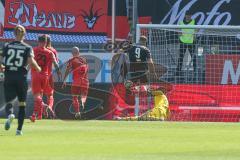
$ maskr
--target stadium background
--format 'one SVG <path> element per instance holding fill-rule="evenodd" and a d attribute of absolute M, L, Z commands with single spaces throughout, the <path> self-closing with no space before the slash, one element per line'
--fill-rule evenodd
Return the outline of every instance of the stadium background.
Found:
<path fill-rule="evenodd" d="M 111 0 L 94 1 L 86 0 L 79 0 L 79 5 L 70 5 L 74 3 L 60 3 L 56 0 L 50 2 L 46 0 L 39 1 L 27 0 L 20 1 L 14 0 L 6 0 L 1 2 L 1 31 L 2 35 L 1 45 L 5 42 L 12 39 L 13 35 L 11 31 L 14 25 L 20 22 L 26 25 L 29 33 L 25 39 L 34 46 L 36 43 L 37 34 L 42 33 L 47 33 L 51 35 L 53 39 L 53 44 L 59 52 L 59 57 L 62 64 L 69 58 L 71 47 L 76 45 L 80 47 L 82 52 L 87 58 L 91 68 L 89 76 L 91 80 L 91 90 L 87 105 L 89 111 L 87 118 L 111 119 L 114 108 L 113 103 L 109 104 L 109 99 L 114 97 L 111 91 L 112 84 L 111 81 L 111 63 L 112 53 L 104 49 L 111 36 Z M 177 24 L 184 16 L 186 11 L 190 11 L 197 20 L 197 24 L 212 25 L 240 25 L 240 20 L 238 13 L 238 0 L 212 0 L 207 2 L 199 0 L 190 0 L 186 1 L 180 0 L 152 0 L 151 2 L 144 0 L 138 0 L 138 23 L 169 24 Z M 129 15 L 129 11 L 127 1 L 116 0 L 116 38 L 121 39 L 125 39 L 131 29 L 131 21 Z M 57 91 L 55 95 L 56 102 L 55 107 L 62 107 L 66 105 L 61 101 L 65 98 L 68 104 L 70 96 L 67 96 L 61 92 L 67 93 L 59 88 L 60 84 L 56 83 L 56 87 Z M 90 15 L 91 11 L 96 13 L 98 9 L 97 16 L 99 16 L 93 28 L 88 28 L 92 25 L 84 23 L 84 15 L 86 19 L 86 13 Z M 222 95 L 216 101 L 231 104 L 231 99 L 235 100 L 239 94 L 236 92 L 231 97 Z M 28 116 L 32 110 L 33 100 L 29 93 L 28 103 Z M 193 87 L 189 83 L 180 85 L 175 84 L 180 90 Z M 222 89 L 230 89 L 237 90 L 238 84 L 232 84 L 229 88 L 222 86 L 216 86 Z M 179 97 L 170 97 L 170 104 L 179 105 L 178 98 Z M 3 96 L 1 92 L 0 97 L 1 107 L 0 116 L 4 116 L 3 111 Z M 37 24 L 33 21 L 36 13 L 41 22 Z M 188 106 L 194 105 L 195 102 L 183 102 Z M 211 95 L 211 89 L 206 88 L 205 92 Z M 52 24 L 45 22 L 47 15 Z M 236 70 L 239 62 L 233 61 Z M 59 18 L 54 25 L 54 17 Z M 93 10 L 90 9 L 92 4 L 94 5 Z M 222 63 L 224 62 L 224 57 L 221 57 Z M 51 12 L 52 7 L 56 9 Z M 62 115 L 68 117 L 70 114 Z M 239 58 L 238 55 L 232 58 Z M 2 81 L 1 83 L 1 90 L 2 92 Z M 185 98 L 182 96 L 181 101 Z M 237 51 L 235 54 L 240 54 Z M 216 84 L 220 83 L 217 80 Z M 213 88 L 216 87 L 213 83 Z M 76 23 L 73 22 L 75 18 Z M 235 106 L 240 104 L 234 104 Z"/>

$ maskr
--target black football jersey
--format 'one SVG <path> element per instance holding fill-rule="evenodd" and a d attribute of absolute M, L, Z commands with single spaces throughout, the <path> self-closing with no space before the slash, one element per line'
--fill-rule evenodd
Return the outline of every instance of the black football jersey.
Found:
<path fill-rule="evenodd" d="M 151 58 L 151 54 L 149 49 L 147 47 L 139 45 L 133 45 L 127 52 L 128 57 L 130 62 L 130 72 L 144 72 L 148 71 L 148 67 L 147 60 Z"/>
<path fill-rule="evenodd" d="M 29 57 L 34 56 L 33 53 L 32 47 L 27 44 L 23 42 L 16 41 L 12 41 L 14 42 L 6 43 L 4 46 L 2 50 L 2 53 L 0 53 L 3 57 L 4 58 L 5 72 L 5 76 L 9 75 L 22 76 L 20 77 L 28 75 L 27 74 L 27 61 Z"/>

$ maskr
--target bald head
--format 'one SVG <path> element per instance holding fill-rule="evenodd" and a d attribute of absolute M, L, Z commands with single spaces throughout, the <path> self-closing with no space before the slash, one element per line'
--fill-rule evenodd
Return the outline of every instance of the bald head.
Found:
<path fill-rule="evenodd" d="M 72 50 L 72 55 L 75 56 L 79 56 L 80 52 L 78 47 L 73 47 Z"/>

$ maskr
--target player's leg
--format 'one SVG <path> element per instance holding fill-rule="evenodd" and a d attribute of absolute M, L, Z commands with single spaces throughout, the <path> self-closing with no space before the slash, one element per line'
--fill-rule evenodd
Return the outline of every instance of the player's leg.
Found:
<path fill-rule="evenodd" d="M 80 108 L 79 99 L 78 101 L 79 96 L 74 95 L 72 98 L 74 110 L 75 112 L 75 116 L 76 118 L 80 118 L 81 117 Z"/>
<path fill-rule="evenodd" d="M 53 109 L 54 99 L 53 94 L 48 94 L 47 97 L 47 106 L 46 110 L 47 114 L 48 112 L 52 115 L 48 115 L 53 118 L 55 117 L 55 114 Z"/>
<path fill-rule="evenodd" d="M 40 81 L 41 85 L 41 89 L 39 93 L 41 94 L 41 98 L 39 100 L 41 99 L 41 105 L 39 106 L 38 115 L 37 119 L 39 120 L 43 119 L 42 118 L 44 107 L 45 106 L 42 98 L 43 96 L 43 92 L 46 87 L 47 89 L 48 83 L 48 76 L 44 76 L 46 75 L 42 76 L 41 77 L 41 83 Z"/>
<path fill-rule="evenodd" d="M 36 74 L 32 76 L 32 90 L 34 97 L 34 108 L 32 116 L 30 116 L 30 119 L 33 123 L 36 119 L 37 116 L 39 120 L 40 119 L 42 118 L 43 104 L 42 96 L 43 88 L 43 79 L 44 81 L 43 77 Z"/>
<path fill-rule="evenodd" d="M 80 103 L 80 111 L 77 115 L 76 113 L 76 117 L 80 118 L 81 116 L 82 118 L 82 112 L 83 114 L 85 109 L 85 105 L 87 98 L 88 91 L 85 87 L 84 89 L 82 88 L 81 88 Z"/>
<path fill-rule="evenodd" d="M 87 94 L 83 93 L 82 95 L 81 93 L 81 102 L 80 107 L 81 105 L 82 110 L 84 110 L 86 101 L 87 99 Z"/>
<path fill-rule="evenodd" d="M 18 84 L 17 89 L 17 94 L 19 102 L 19 106 L 18 119 L 18 127 L 16 133 L 16 135 L 22 135 L 22 129 L 24 122 L 25 116 L 26 100 L 27 95 L 28 85 L 26 80 L 22 81 L 21 80 Z"/>
<path fill-rule="evenodd" d="M 79 86 L 74 85 L 73 84 L 71 88 L 72 100 L 75 113 L 75 117 L 78 118 L 82 117 L 81 116 L 80 111 L 80 106 L 79 101 L 78 99 L 80 95 L 80 91 L 81 91 Z"/>
<path fill-rule="evenodd" d="M 5 110 L 7 117 L 7 119 L 5 123 L 5 130 L 9 130 L 12 122 L 15 117 L 15 115 L 13 113 L 13 104 L 10 102 L 15 99 L 17 95 L 16 91 L 15 84 L 10 81 L 7 81 L 7 79 L 4 83 L 4 91 L 6 106 L 5 105 Z"/>
<path fill-rule="evenodd" d="M 36 119 L 37 117 L 39 121 L 40 120 L 42 119 L 43 106 L 42 93 L 34 93 L 34 108 L 32 116 L 31 115 L 30 119 L 33 123 Z"/>
<path fill-rule="evenodd" d="M 83 80 L 85 81 L 81 84 L 80 88 L 81 100 L 81 104 L 80 104 L 83 110 L 84 110 L 86 101 L 87 99 L 88 92 L 89 86 L 89 81 L 87 80 Z"/>
<path fill-rule="evenodd" d="M 39 105 L 38 104 L 40 103 L 35 101 L 39 101 L 37 97 L 38 96 L 35 96 L 37 93 L 41 91 L 41 88 L 39 84 L 40 84 L 40 81 L 37 75 L 38 74 L 32 74 L 32 79 L 31 84 L 32 92 L 34 96 L 34 103 L 33 112 L 31 116 L 30 115 L 30 120 L 33 122 L 35 122 L 36 118 L 39 108 L 38 109 Z"/>
<path fill-rule="evenodd" d="M 41 90 L 39 90 L 40 95 L 37 96 L 38 101 L 41 101 L 41 105 L 39 105 L 38 114 L 37 119 L 40 120 L 42 119 L 43 111 L 44 107 L 44 103 L 42 98 L 43 96 L 43 92 L 46 87 L 47 87 L 48 83 L 48 76 L 44 76 L 46 75 L 42 76 L 41 76 L 40 80 L 41 80 L 40 84 Z"/>
<path fill-rule="evenodd" d="M 47 104 L 50 110 L 53 110 L 54 99 L 53 94 L 48 94 L 47 97 Z"/>
<path fill-rule="evenodd" d="M 53 91 L 51 91 L 48 89 L 50 91 L 44 91 L 44 95 L 46 95 L 47 100 L 47 104 L 43 104 L 43 115 L 46 117 L 52 116 L 50 117 L 54 118 L 55 116 L 55 114 L 53 110 L 54 99 L 53 95 Z M 48 114 L 50 113 L 51 115 Z"/>
<path fill-rule="evenodd" d="M 47 106 L 46 110 L 43 111 L 46 112 L 45 114 L 49 113 L 47 112 L 49 111 L 52 117 L 55 117 L 55 114 L 53 109 L 54 99 L 53 95 L 54 91 L 53 86 L 54 86 L 53 81 L 53 79 L 51 75 L 48 80 L 47 86 L 46 87 L 43 92 L 44 92 L 44 96 L 45 94 L 47 98 Z"/>

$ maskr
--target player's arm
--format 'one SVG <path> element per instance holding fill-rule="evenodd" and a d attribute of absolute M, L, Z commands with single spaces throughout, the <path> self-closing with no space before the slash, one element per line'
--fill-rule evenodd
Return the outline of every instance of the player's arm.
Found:
<path fill-rule="evenodd" d="M 0 55 L 0 72 L 3 72 L 5 68 L 5 66 L 3 64 L 3 57 L 4 56 Z"/>
<path fill-rule="evenodd" d="M 65 71 L 63 78 L 63 83 L 62 88 L 66 86 L 66 79 L 70 72 L 71 72 L 71 68 L 70 63 L 69 61 Z"/>
<path fill-rule="evenodd" d="M 54 54 L 55 53 L 52 53 L 52 57 L 53 61 L 52 62 L 57 72 L 59 80 L 61 80 L 61 74 L 62 76 L 59 65 Z"/>
<path fill-rule="evenodd" d="M 37 63 L 33 57 L 28 57 L 28 64 L 38 72 L 41 72 L 41 68 Z"/>
<path fill-rule="evenodd" d="M 37 72 L 41 72 L 41 68 L 37 63 L 34 58 L 34 53 L 32 48 L 29 48 L 28 52 L 27 50 L 28 56 L 27 63 L 32 67 L 30 68 L 34 68 Z"/>
<path fill-rule="evenodd" d="M 0 72 L 3 72 L 5 68 L 5 66 L 3 64 L 4 53 L 5 45 L 2 49 L 1 47 L 0 54 Z"/>
<path fill-rule="evenodd" d="M 55 50 L 54 53 L 55 57 L 57 62 L 59 63 L 59 59 L 57 50 Z"/>

